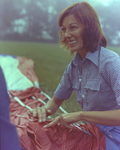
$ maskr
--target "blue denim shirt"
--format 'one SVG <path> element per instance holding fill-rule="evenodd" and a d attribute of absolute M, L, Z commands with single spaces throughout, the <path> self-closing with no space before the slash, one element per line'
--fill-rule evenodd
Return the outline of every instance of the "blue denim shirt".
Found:
<path fill-rule="evenodd" d="M 120 59 L 118 54 L 114 52 L 103 47 L 99 47 L 98 50 L 93 53 L 89 52 L 87 53 L 86 57 L 82 60 L 80 55 L 77 53 L 73 60 L 68 64 L 60 82 L 55 92 L 54 93 L 55 97 L 62 100 L 68 100 L 71 95 L 73 90 L 75 91 L 77 100 L 80 104 L 83 109 L 83 110 L 88 111 L 93 110 L 93 111 L 114 110 L 120 108 Z"/>

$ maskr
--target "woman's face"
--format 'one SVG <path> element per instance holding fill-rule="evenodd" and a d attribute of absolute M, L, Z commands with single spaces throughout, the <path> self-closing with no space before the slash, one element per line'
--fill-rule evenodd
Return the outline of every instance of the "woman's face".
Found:
<path fill-rule="evenodd" d="M 86 51 L 84 50 L 83 41 L 81 36 L 83 29 L 83 25 L 74 17 L 75 16 L 71 14 L 71 15 L 66 16 L 63 20 L 62 27 L 61 25 L 62 37 L 64 38 L 68 45 L 71 52 L 72 53 L 76 52 L 77 51 L 81 54 L 79 55 L 83 55 L 84 52 L 86 56 Z"/>

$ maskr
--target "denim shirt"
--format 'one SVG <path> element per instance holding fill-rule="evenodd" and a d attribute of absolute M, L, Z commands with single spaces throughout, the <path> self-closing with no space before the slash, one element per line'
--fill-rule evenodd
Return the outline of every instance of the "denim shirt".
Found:
<path fill-rule="evenodd" d="M 73 60 L 68 64 L 60 82 L 55 92 L 54 93 L 55 97 L 61 100 L 68 100 L 71 95 L 73 90 L 75 91 L 77 100 L 80 104 L 83 109 L 83 110 L 88 111 L 92 110 L 95 111 L 114 110 L 120 108 L 120 59 L 118 54 L 114 52 L 103 47 L 99 47 L 94 53 L 88 52 L 87 53 L 86 57 L 82 60 L 80 55 L 77 53 Z"/>

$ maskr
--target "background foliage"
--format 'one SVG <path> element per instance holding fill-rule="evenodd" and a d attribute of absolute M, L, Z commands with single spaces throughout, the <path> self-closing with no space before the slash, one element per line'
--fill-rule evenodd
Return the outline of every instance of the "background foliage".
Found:
<path fill-rule="evenodd" d="M 58 42 L 58 33 L 59 29 L 57 23 L 60 12 L 65 8 L 73 3 L 78 2 L 82 1 L 81 0 L 75 1 L 77 0 L 4 0 L 0 1 L 0 40 L 9 40 L 28 41 L 49 42 Z M 111 2 L 107 6 L 102 4 L 99 0 L 93 1 L 95 0 L 85 0 L 87 1 L 94 7 L 98 14 L 100 19 L 103 30 L 104 33 L 107 38 L 109 46 L 110 45 L 119 46 L 120 44 L 120 11 L 119 7 L 120 5 L 120 1 L 118 0 L 111 0 Z"/>

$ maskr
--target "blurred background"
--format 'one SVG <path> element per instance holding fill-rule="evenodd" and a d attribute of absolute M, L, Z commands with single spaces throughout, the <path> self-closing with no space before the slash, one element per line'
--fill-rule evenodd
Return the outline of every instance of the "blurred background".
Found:
<path fill-rule="evenodd" d="M 82 1 L 80 0 L 77 1 L 75 0 L 35 0 L 2 0 L 0 3 L 0 40 L 7 40 L 22 41 L 53 42 L 58 42 L 58 33 L 59 29 L 57 23 L 60 12 L 65 8 L 73 3 Z M 114 46 L 120 46 L 120 0 L 87 0 L 95 9 L 97 12 L 99 16 L 102 27 L 104 33 L 107 38 L 108 44 Z"/>
<path fill-rule="evenodd" d="M 81 0 L 75 1 L 77 0 L 0 0 L 0 53 L 26 57 L 34 60 L 35 66 L 35 72 L 38 77 L 41 89 L 49 95 L 52 96 L 59 82 L 67 64 L 72 60 L 74 56 L 72 56 L 66 51 L 62 50 L 58 42 L 58 31 L 60 30 L 58 26 L 58 18 L 62 10 L 68 6 L 76 2 L 81 2 Z M 105 37 L 106 36 L 108 43 L 108 48 L 115 51 L 120 55 L 120 0 L 84 0 L 91 4 L 94 7 L 98 14 Z M 75 111 L 81 109 L 79 105 L 77 104 L 76 99 L 74 92 L 73 93 L 68 104 L 66 101 L 63 106 L 68 112 Z"/>

